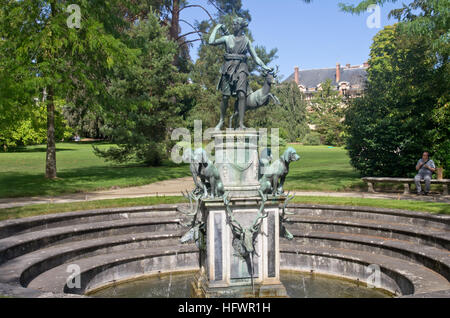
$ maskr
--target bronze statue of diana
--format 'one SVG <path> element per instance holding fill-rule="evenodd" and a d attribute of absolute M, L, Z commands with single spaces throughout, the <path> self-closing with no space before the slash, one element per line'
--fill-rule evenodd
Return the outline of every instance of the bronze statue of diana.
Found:
<path fill-rule="evenodd" d="M 225 45 L 224 63 L 222 67 L 220 80 L 218 84 L 218 88 L 222 93 L 223 97 L 222 99 L 220 121 L 215 130 L 221 130 L 225 121 L 226 111 L 228 107 L 230 96 L 237 97 L 238 101 L 239 121 L 239 127 L 241 130 L 245 129 L 244 122 L 244 117 L 247 97 L 250 93 L 248 80 L 249 72 L 247 61 L 247 53 L 248 51 L 258 65 L 268 72 L 274 71 L 265 64 L 257 55 L 249 39 L 244 33 L 245 28 L 248 26 L 248 22 L 242 18 L 238 17 L 233 19 L 233 34 L 229 35 L 225 35 L 216 39 L 217 32 L 221 29 L 224 34 L 228 34 L 226 27 L 222 24 L 215 25 L 209 39 L 209 45 Z"/>

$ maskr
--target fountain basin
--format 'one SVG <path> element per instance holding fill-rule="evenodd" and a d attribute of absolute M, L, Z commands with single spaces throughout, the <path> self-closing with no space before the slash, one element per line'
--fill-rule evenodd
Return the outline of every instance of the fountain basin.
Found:
<path fill-rule="evenodd" d="M 187 271 L 198 271 L 198 250 L 195 245 L 181 245 L 178 240 L 186 230 L 180 225 L 185 222 L 177 211 L 178 205 L 163 205 L 159 206 L 110 209 L 61 213 L 0 222 L 0 294 L 22 297 L 73 297 L 112 283 L 149 275 L 180 270 Z M 447 295 L 450 290 L 450 216 L 434 215 L 427 213 L 375 208 L 293 204 L 288 207 L 293 214 L 289 228 L 295 237 L 293 241 L 280 240 L 280 271 L 292 270 L 337 276 L 365 283 L 369 274 L 366 269 L 372 265 L 379 265 L 381 273 L 380 287 L 399 297 L 425 297 L 429 295 Z M 67 267 L 70 263 L 80 265 L 82 287 L 76 290 L 66 289 Z"/>
<path fill-rule="evenodd" d="M 385 298 L 394 297 L 391 293 L 381 289 L 371 288 L 364 283 L 322 274 L 313 274 L 305 272 L 295 271 L 281 271 L 281 281 L 285 287 L 289 297 L 294 298 Z M 196 272 L 191 272 L 166 273 L 143 277 L 107 285 L 88 292 L 87 295 L 100 298 L 189 298 L 191 295 L 190 283 L 195 279 Z M 228 296 L 234 297 L 232 293 Z"/>

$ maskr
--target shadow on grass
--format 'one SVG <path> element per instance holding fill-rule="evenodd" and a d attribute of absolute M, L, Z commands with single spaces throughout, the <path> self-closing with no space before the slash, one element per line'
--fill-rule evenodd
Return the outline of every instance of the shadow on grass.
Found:
<path fill-rule="evenodd" d="M 70 169 L 63 169 L 57 173 L 58 178 L 53 180 L 46 179 L 43 172 L 34 174 L 28 173 L 3 173 L 0 177 L 0 197 L 19 197 L 43 195 L 58 195 L 70 193 L 77 193 L 103 189 L 108 189 L 114 186 L 122 187 L 139 186 L 170 179 L 186 177 L 190 175 L 189 168 L 185 165 L 166 165 L 159 167 L 147 167 L 140 165 L 132 166 L 115 166 L 82 168 Z"/>
<path fill-rule="evenodd" d="M 3 153 L 29 153 L 46 152 L 47 150 L 45 146 L 43 147 L 21 147 L 10 149 L 6 152 Z M 56 152 L 69 151 L 76 151 L 77 149 L 62 148 L 58 148 L 57 147 Z"/>
<path fill-rule="evenodd" d="M 110 141 L 100 140 L 94 140 L 90 141 L 83 141 L 77 142 L 71 141 L 57 142 L 56 149 L 57 152 L 62 151 L 76 151 L 80 149 L 74 148 L 63 148 L 64 145 L 76 146 L 85 145 L 93 145 L 97 146 L 104 145 L 110 145 Z M 8 151 L 5 153 L 29 153 L 42 152 L 46 152 L 46 144 L 30 146 L 21 146 L 8 148 Z"/>

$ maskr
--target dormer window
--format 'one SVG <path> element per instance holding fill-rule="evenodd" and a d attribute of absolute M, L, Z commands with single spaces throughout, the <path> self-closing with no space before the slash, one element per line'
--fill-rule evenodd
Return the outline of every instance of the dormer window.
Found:
<path fill-rule="evenodd" d="M 338 89 L 341 94 L 345 96 L 349 94 L 348 93 L 350 89 L 350 83 L 348 82 L 340 82 L 338 85 Z"/>

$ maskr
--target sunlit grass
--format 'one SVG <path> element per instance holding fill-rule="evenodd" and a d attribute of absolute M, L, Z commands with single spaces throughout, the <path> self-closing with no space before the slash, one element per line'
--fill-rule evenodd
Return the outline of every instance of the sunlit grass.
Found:
<path fill-rule="evenodd" d="M 46 149 L 44 145 L 26 147 L 21 152 L 0 153 L 0 197 L 20 197 L 42 195 L 56 195 L 68 193 L 82 192 L 119 187 L 140 186 L 164 180 L 189 176 L 189 168 L 185 165 L 177 165 L 166 161 L 162 167 L 149 167 L 136 163 L 132 163 L 125 165 L 119 165 L 107 162 L 93 153 L 91 144 L 57 143 L 57 172 L 58 178 L 54 180 L 48 180 L 44 178 Z M 98 147 L 103 148 L 110 146 L 105 144 Z"/>
<path fill-rule="evenodd" d="M 69 203 L 55 204 L 42 204 L 20 207 L 5 209 L 0 209 L 0 220 L 13 219 L 31 216 L 65 212 L 106 208 L 145 206 L 164 204 L 187 203 L 183 197 L 145 197 L 143 198 L 130 198 Z M 403 200 L 373 199 L 357 198 L 315 197 L 304 197 L 298 196 L 291 203 L 317 204 L 332 205 L 363 206 L 397 209 L 426 212 L 437 214 L 450 214 L 450 204 L 440 203 Z"/>

